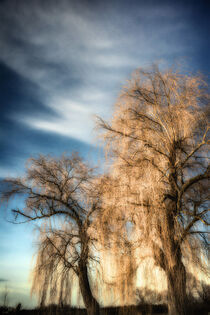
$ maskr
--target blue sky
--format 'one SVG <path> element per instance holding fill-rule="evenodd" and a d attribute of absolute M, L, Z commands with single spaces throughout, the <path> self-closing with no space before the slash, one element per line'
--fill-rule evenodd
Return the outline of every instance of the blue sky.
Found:
<path fill-rule="evenodd" d="M 194 72 L 200 71 L 209 76 L 210 65 L 209 32 L 210 28 L 209 15 L 210 7 L 207 1 L 113 1 L 73 1 L 5 0 L 0 2 L 0 104 L 1 108 L 0 121 L 0 178 L 23 174 L 26 159 L 39 153 L 58 155 L 75 150 L 92 163 L 98 163 L 101 157 L 100 141 L 94 128 L 94 115 L 98 115 L 106 119 L 110 118 L 115 100 L 132 71 L 141 66 L 146 66 L 158 60 L 167 66 L 177 62 L 184 62 L 186 70 Z M 26 305 L 32 305 L 28 298 L 30 285 L 28 281 L 32 255 L 35 250 L 31 226 L 13 225 L 5 221 L 8 216 L 1 207 L 0 222 L 0 289 L 7 285 L 10 291 L 11 303 L 20 300 Z"/>

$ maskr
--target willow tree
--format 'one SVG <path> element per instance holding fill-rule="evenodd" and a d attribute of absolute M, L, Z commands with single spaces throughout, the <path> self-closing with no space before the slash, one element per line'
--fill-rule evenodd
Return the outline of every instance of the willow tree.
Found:
<path fill-rule="evenodd" d="M 207 112 L 208 98 L 204 83 L 199 76 L 190 76 L 181 74 L 171 69 L 162 72 L 155 66 L 148 70 L 140 69 L 135 72 L 128 84 L 123 90 L 116 104 L 114 114 L 110 124 L 100 119 L 100 124 L 105 130 L 105 136 L 108 150 L 112 158 L 112 171 L 118 183 L 118 194 L 117 203 L 124 204 L 124 211 L 130 212 L 131 219 L 140 229 L 141 242 L 145 241 L 150 248 L 154 262 L 165 272 L 168 288 L 168 305 L 170 315 L 187 315 L 186 271 L 189 257 L 199 260 L 202 250 L 199 244 L 201 239 L 207 241 L 208 211 L 208 182 L 210 175 L 208 161 L 208 131 Z"/>
<path fill-rule="evenodd" d="M 126 206 L 125 197 L 121 195 L 122 181 L 120 182 L 116 174 L 111 173 L 98 178 L 98 186 L 101 198 L 100 207 L 100 211 L 97 216 L 95 222 L 95 228 L 100 232 L 97 238 L 97 242 L 101 259 L 101 266 L 100 275 L 104 284 L 107 288 L 102 291 L 104 295 L 108 292 L 108 301 L 112 296 L 112 300 L 115 305 L 133 305 L 136 301 L 136 290 L 137 270 L 138 266 L 136 260 L 136 244 L 135 239 L 133 236 L 133 230 L 131 227 L 131 220 L 130 213 L 125 210 Z"/>
<path fill-rule="evenodd" d="M 55 302 L 57 297 L 60 303 L 65 302 L 70 294 L 71 285 L 71 276 L 76 277 L 78 281 L 83 300 L 89 314 L 93 315 L 99 313 L 99 305 L 92 293 L 91 284 L 89 279 L 91 275 L 88 271 L 91 261 L 94 257 L 92 249 L 94 238 L 90 231 L 91 230 L 92 218 L 97 207 L 99 200 L 94 188 L 94 179 L 93 170 L 86 165 L 77 155 L 59 157 L 55 158 L 48 156 L 41 156 L 30 160 L 24 177 L 6 179 L 7 188 L 2 194 L 2 200 L 8 200 L 16 196 L 22 196 L 25 200 L 25 205 L 22 209 L 17 208 L 12 210 L 15 215 L 15 219 L 19 222 L 19 218 L 29 222 L 40 221 L 43 223 L 39 225 L 40 237 L 38 251 L 34 273 L 33 286 L 33 291 L 38 292 L 42 306 L 47 301 Z"/>

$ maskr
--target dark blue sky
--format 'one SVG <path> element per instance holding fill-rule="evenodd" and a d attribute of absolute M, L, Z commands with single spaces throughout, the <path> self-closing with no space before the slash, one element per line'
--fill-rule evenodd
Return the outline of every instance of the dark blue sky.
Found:
<path fill-rule="evenodd" d="M 76 1 L 6 0 L 0 2 L 0 104 L 1 108 L 0 123 L 0 177 L 14 176 L 23 174 L 25 159 L 39 153 L 58 155 L 64 152 L 78 151 L 86 158 L 95 163 L 101 155 L 98 149 L 99 145 L 96 132 L 94 130 L 94 114 L 107 118 L 111 116 L 112 107 L 122 86 L 129 77 L 132 71 L 141 66 L 145 66 L 157 61 L 168 67 L 175 62 L 184 63 L 183 71 L 201 71 L 208 77 L 210 68 L 209 57 L 210 8 L 209 1 L 113 1 Z M 27 304 L 28 289 L 30 285 L 27 281 L 30 265 L 30 258 L 33 252 L 31 231 L 29 227 L 12 226 L 2 219 L 6 215 L 1 214 L 0 233 L 0 288 L 7 284 L 11 292 L 11 303 L 16 297 Z"/>

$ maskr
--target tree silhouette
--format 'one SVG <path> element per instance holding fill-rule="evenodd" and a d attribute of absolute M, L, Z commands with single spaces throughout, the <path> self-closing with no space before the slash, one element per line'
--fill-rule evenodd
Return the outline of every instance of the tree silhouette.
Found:
<path fill-rule="evenodd" d="M 90 233 L 91 229 L 92 219 L 99 203 L 99 199 L 94 184 L 94 179 L 93 170 L 86 165 L 78 155 L 74 154 L 71 157 L 63 156 L 60 158 L 54 158 L 50 156 L 42 156 L 30 159 L 25 176 L 21 178 L 14 178 L 6 179 L 7 189 L 2 194 L 3 201 L 8 200 L 15 196 L 23 196 L 25 200 L 25 206 L 21 209 L 16 208 L 12 210 L 15 216 L 15 220 L 19 221 L 19 217 L 26 219 L 25 221 L 29 222 L 41 220 L 42 224 L 39 226 L 40 234 L 40 239 L 34 274 L 33 285 L 32 290 L 39 293 L 40 303 L 43 305 L 48 298 L 54 302 L 57 295 L 59 298 L 59 302 L 63 303 L 69 295 L 71 287 L 71 276 L 78 276 L 79 286 L 88 314 L 98 314 L 99 306 L 92 292 L 88 271 L 90 260 L 94 258 L 92 247 L 94 240 L 94 236 Z"/>
<path fill-rule="evenodd" d="M 190 258 L 198 263 L 202 252 L 201 239 L 207 244 L 208 208 L 208 181 L 210 177 L 207 146 L 209 142 L 208 137 L 208 116 L 207 107 L 209 98 L 205 88 L 205 84 L 199 76 L 191 76 L 183 75 L 171 69 L 161 72 L 156 65 L 147 70 L 141 69 L 136 71 L 126 87 L 124 87 L 115 107 L 113 117 L 110 123 L 99 119 L 99 124 L 105 131 L 105 139 L 112 163 L 110 175 L 116 183 L 113 189 L 113 208 L 117 209 L 117 217 L 121 208 L 122 217 L 133 222 L 138 228 L 142 247 L 145 243 L 152 252 L 152 256 L 156 264 L 165 272 L 168 286 L 168 305 L 170 315 L 182 315 L 187 314 L 186 269 Z M 110 217 L 109 212 L 106 219 Z"/>

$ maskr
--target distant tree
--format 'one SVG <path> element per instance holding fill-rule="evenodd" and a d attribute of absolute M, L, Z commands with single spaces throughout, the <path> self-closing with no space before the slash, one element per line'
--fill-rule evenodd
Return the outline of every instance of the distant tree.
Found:
<path fill-rule="evenodd" d="M 94 238 L 90 233 L 91 229 L 92 219 L 99 203 L 99 199 L 94 188 L 94 180 L 93 169 L 89 168 L 81 159 L 78 155 L 73 154 L 71 157 L 63 156 L 60 158 L 54 158 L 50 156 L 42 156 L 30 159 L 25 176 L 21 178 L 10 178 L 3 181 L 7 184 L 7 188 L 2 194 L 2 199 L 5 201 L 17 196 L 23 196 L 25 200 L 25 206 L 21 209 L 17 208 L 12 210 L 15 216 L 15 220 L 19 221 L 19 217 L 26 219 L 27 222 L 42 221 L 40 228 L 40 239 L 34 274 L 33 285 L 33 291 L 38 290 L 41 304 L 44 304 L 48 297 L 55 303 L 55 297 L 59 295 L 59 300 L 61 304 L 66 298 L 70 292 L 71 284 L 70 274 L 73 273 L 78 278 L 79 286 L 88 314 L 90 315 L 98 314 L 99 309 L 99 305 L 92 293 L 88 270 L 91 264 L 90 262 L 94 257 L 92 249 Z"/>
<path fill-rule="evenodd" d="M 123 217 L 127 211 L 126 217 L 139 227 L 142 247 L 145 242 L 150 248 L 155 263 L 165 272 L 168 286 L 168 306 L 170 315 L 187 315 L 186 271 L 190 257 L 197 262 L 204 251 L 201 245 L 201 239 L 207 245 L 208 207 L 209 202 L 208 187 L 208 181 L 210 176 L 208 160 L 208 118 L 207 107 L 209 100 L 204 83 L 199 76 L 192 76 L 184 75 L 170 69 L 162 72 L 155 66 L 148 70 L 140 69 L 135 72 L 132 78 L 122 92 L 116 105 L 112 121 L 108 123 L 100 119 L 99 124 L 106 131 L 105 136 L 108 150 L 112 159 L 111 174 L 116 183 L 114 190 L 115 209 L 121 208 Z"/>
<path fill-rule="evenodd" d="M 9 290 L 7 286 L 5 286 L 4 291 L 2 293 L 2 299 L 3 305 L 5 308 L 8 307 L 9 303 Z"/>
<path fill-rule="evenodd" d="M 21 303 L 18 303 L 15 308 L 16 315 L 17 314 L 20 312 L 22 305 Z"/>

